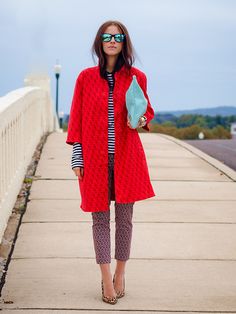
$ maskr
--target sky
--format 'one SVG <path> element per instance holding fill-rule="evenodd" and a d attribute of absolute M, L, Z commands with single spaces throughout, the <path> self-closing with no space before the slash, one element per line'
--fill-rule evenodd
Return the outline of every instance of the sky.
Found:
<path fill-rule="evenodd" d="M 51 80 L 51 91 L 52 97 L 55 103 L 55 84 L 54 65 L 57 59 L 62 67 L 59 83 L 59 111 L 69 113 L 76 79 L 81 70 L 98 64 L 93 62 L 91 48 L 97 31 L 101 24 L 108 20 L 117 20 L 123 23 L 127 28 L 137 55 L 134 65 L 147 75 L 147 89 L 151 104 L 155 112 L 223 106 L 236 106 L 236 0 L 124 0 L 114 1 L 102 0 L 98 1 L 84 0 L 0 0 L 0 65 L 1 69 L 0 90 L 0 97 L 13 90 L 24 86 L 24 78 L 29 74 L 39 72 L 47 73 Z"/>

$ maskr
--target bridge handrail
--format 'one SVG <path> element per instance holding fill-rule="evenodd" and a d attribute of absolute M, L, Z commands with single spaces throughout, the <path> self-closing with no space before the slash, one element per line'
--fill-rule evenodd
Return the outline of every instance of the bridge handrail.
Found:
<path fill-rule="evenodd" d="M 35 86 L 27 86 L 13 91 L 0 98 L 0 242 L 1 240 L 9 218 L 21 187 L 26 171 L 36 147 L 40 140 L 41 136 L 47 132 L 53 131 L 54 127 L 54 117 L 52 100 L 50 96 L 50 92 L 46 89 Z"/>

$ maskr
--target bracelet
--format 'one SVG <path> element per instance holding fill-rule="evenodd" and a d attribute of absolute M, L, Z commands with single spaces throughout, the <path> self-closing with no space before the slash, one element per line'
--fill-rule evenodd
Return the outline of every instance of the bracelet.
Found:
<path fill-rule="evenodd" d="M 141 116 L 139 120 L 139 126 L 137 127 L 141 127 L 145 126 L 147 119 L 145 116 Z"/>

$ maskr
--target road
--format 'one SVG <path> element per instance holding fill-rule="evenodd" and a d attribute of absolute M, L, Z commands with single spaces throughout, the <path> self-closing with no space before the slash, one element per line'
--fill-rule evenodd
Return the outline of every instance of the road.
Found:
<path fill-rule="evenodd" d="M 236 170 L 236 139 L 223 140 L 219 139 L 214 139 L 216 140 L 185 140 L 186 143 L 190 144 L 206 153 L 211 156 L 222 162 L 231 168 L 235 170 Z"/>

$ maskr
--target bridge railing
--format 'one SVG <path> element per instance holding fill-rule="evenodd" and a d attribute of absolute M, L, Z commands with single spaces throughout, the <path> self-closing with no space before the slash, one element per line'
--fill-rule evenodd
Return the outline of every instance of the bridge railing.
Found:
<path fill-rule="evenodd" d="M 13 207 L 20 189 L 28 166 L 30 162 L 36 147 L 39 142 L 41 137 L 44 133 L 49 132 L 54 130 L 55 119 L 53 109 L 53 104 L 50 93 L 49 83 L 49 79 L 42 78 L 40 80 L 30 77 L 25 80 L 25 85 L 32 85 L 15 90 L 0 98 L 0 242 L 1 240 Z"/>

